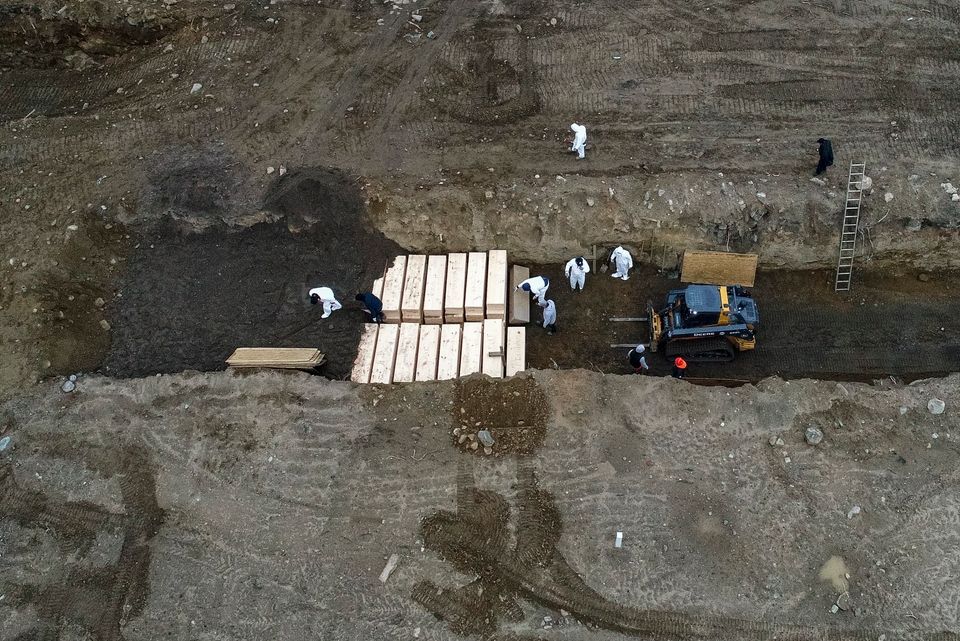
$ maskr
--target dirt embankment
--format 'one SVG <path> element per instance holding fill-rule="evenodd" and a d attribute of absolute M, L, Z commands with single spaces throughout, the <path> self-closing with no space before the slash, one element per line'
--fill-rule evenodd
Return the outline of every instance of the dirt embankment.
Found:
<path fill-rule="evenodd" d="M 6 546 L 0 609 L 8 636 L 23 639 L 89 634 L 101 639 L 212 636 L 262 640 L 265 627 L 279 639 L 439 638 L 454 634 L 506 639 L 596 635 L 603 639 L 758 640 L 769 638 L 938 641 L 957 640 L 957 514 L 960 485 L 955 411 L 960 398 L 958 378 L 879 387 L 825 382 L 771 380 L 735 389 L 697 387 L 681 381 L 575 372 L 539 372 L 529 378 L 360 387 L 296 373 L 207 373 L 128 380 L 82 377 L 72 395 L 47 384 L 0 407 L 0 436 L 12 439 L 0 456 L 0 529 Z M 493 456 L 462 448 L 450 434 L 467 420 L 480 423 L 494 434 Z M 393 553 L 399 561 L 384 584 L 377 577 Z M 824 436 L 817 446 L 804 441 L 814 427 Z M 934 397 L 946 403 L 942 415 L 928 411 Z"/>

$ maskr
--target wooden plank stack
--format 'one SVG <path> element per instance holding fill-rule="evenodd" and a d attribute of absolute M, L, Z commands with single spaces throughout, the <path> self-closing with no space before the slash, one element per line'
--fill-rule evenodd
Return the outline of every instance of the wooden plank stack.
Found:
<path fill-rule="evenodd" d="M 314 348 L 237 348 L 226 361 L 231 368 L 262 368 L 285 369 L 312 369 L 321 365 L 324 361 L 324 354 Z"/>

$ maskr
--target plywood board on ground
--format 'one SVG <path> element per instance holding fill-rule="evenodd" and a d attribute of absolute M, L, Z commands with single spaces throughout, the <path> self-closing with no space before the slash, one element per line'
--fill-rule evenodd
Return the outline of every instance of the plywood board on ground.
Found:
<path fill-rule="evenodd" d="M 384 277 L 383 292 L 381 299 L 383 306 L 383 313 L 386 321 L 392 323 L 399 323 L 401 319 L 401 306 L 406 267 L 407 256 L 398 256 L 391 267 L 387 271 Z"/>
<path fill-rule="evenodd" d="M 468 256 L 467 276 L 464 303 L 464 316 L 467 321 L 482 321 L 485 316 L 485 305 L 487 258 L 486 252 L 471 252 Z"/>
<path fill-rule="evenodd" d="M 378 329 L 379 325 L 372 323 L 366 323 L 363 328 L 358 346 L 358 350 L 351 374 L 351 380 L 356 383 L 364 384 L 369 383 L 374 361 Z"/>
<path fill-rule="evenodd" d="M 526 348 L 525 327 L 507 327 L 506 352 L 506 359 L 505 374 L 508 378 L 526 369 L 526 360 L 525 356 Z"/>
<path fill-rule="evenodd" d="M 511 302 L 510 307 L 509 322 L 512 324 L 524 324 L 530 322 L 530 294 L 525 291 L 516 289 L 520 283 L 529 278 L 530 270 L 526 267 L 518 265 L 513 265 L 511 270 L 510 293 Z"/>
<path fill-rule="evenodd" d="M 379 327 L 373 367 L 371 371 L 370 383 L 392 383 L 396 352 L 400 328 L 399 325 L 390 325 L 384 324 Z"/>
<path fill-rule="evenodd" d="M 463 324 L 460 357 L 459 376 L 463 377 L 482 371 L 482 358 L 483 322 L 467 322 Z"/>
<path fill-rule="evenodd" d="M 418 323 L 422 321 L 422 311 L 427 262 L 427 255 L 412 255 L 407 257 L 407 264 L 401 306 L 402 322 L 413 322 Z"/>
<path fill-rule="evenodd" d="M 506 319 L 507 307 L 508 267 L 506 250 L 492 250 L 488 252 L 487 266 L 486 305 L 486 318 Z"/>
<path fill-rule="evenodd" d="M 759 256 L 755 254 L 742 254 L 726 252 L 688 250 L 684 252 L 680 281 L 687 283 L 694 283 L 724 285 L 738 285 L 753 288 Z"/>
<path fill-rule="evenodd" d="M 443 323 L 446 274 L 447 270 L 447 257 L 442 255 L 432 255 L 428 257 L 426 281 L 423 302 L 423 317 L 425 323 L 438 324 Z"/>
<path fill-rule="evenodd" d="M 393 382 L 412 382 L 415 378 L 420 325 L 415 323 L 401 323 L 399 333 L 393 377 Z"/>
<path fill-rule="evenodd" d="M 325 357 L 317 348 L 237 348 L 226 361 L 229 366 L 236 368 L 253 367 L 287 369 L 310 369 L 323 363 Z"/>
<path fill-rule="evenodd" d="M 445 288 L 444 309 L 445 322 L 464 322 L 464 301 L 466 285 L 468 257 L 466 253 L 454 253 L 447 256 L 447 268 Z"/>
<path fill-rule="evenodd" d="M 483 324 L 482 369 L 483 373 L 494 378 L 502 378 L 504 374 L 505 352 L 505 324 L 503 319 L 484 319 Z"/>
<path fill-rule="evenodd" d="M 421 325 L 420 330 L 415 381 L 436 381 L 439 355 L 441 325 Z"/>
<path fill-rule="evenodd" d="M 449 380 L 459 377 L 459 367 L 462 332 L 462 326 L 457 324 L 446 324 L 441 326 L 440 343 L 436 380 Z"/>

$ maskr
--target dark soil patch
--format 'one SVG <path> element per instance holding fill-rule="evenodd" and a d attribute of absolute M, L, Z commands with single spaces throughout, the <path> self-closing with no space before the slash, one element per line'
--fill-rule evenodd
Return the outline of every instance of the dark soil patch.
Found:
<path fill-rule="evenodd" d="M 752 382 L 770 376 L 868 381 L 893 376 L 909 380 L 943 375 L 955 370 L 960 358 L 960 302 L 956 297 L 956 278 L 945 274 L 935 282 L 920 283 L 915 276 L 861 273 L 852 293 L 834 293 L 831 272 L 760 272 L 753 293 L 759 306 L 761 322 L 755 351 L 740 353 L 732 364 L 691 364 L 687 378 Z M 531 368 L 581 368 L 610 373 L 631 374 L 627 359 L 628 347 L 612 348 L 613 344 L 635 343 L 649 340 L 645 322 L 611 322 L 610 317 L 644 317 L 646 300 L 662 307 L 668 290 L 682 286 L 677 279 L 665 277 L 646 265 L 632 270 L 629 282 L 613 279 L 606 273 L 589 273 L 584 292 L 571 292 L 561 265 L 533 266 L 530 274 L 545 274 L 552 280 L 548 296 L 557 303 L 559 333 L 550 337 L 541 327 L 531 326 L 527 334 L 527 360 Z M 666 358 L 656 353 L 647 359 L 653 375 L 669 375 L 671 367 Z M 533 320 L 540 320 L 539 308 L 532 309 Z"/>
<path fill-rule="evenodd" d="M 488 430 L 495 441 L 489 449 L 489 455 L 497 456 L 508 454 L 523 456 L 531 455 L 543 442 L 546 433 L 547 401 L 542 389 L 531 377 L 518 377 L 504 381 L 475 376 L 457 381 L 452 418 L 454 443 L 464 451 L 485 455 L 484 447 L 477 437 L 477 431 Z"/>
<path fill-rule="evenodd" d="M 333 172 L 316 170 L 289 174 L 277 183 L 266 199 L 266 206 L 280 216 L 301 220 L 306 212 L 315 223 L 303 232 L 292 233 L 285 223 L 264 223 L 237 231 L 220 226 L 198 233 L 190 233 L 168 218 L 143 234 L 129 259 L 128 269 L 122 280 L 121 295 L 108 311 L 114 337 L 102 370 L 112 376 L 141 376 L 160 372 L 224 369 L 226 357 L 237 347 L 284 346 L 319 347 L 328 357 L 322 373 L 335 378 L 347 377 L 353 365 L 364 317 L 352 297 L 358 290 L 368 289 L 401 248 L 368 227 L 362 199 L 352 182 Z M 306 291 L 321 284 L 332 288 L 345 308 L 321 321 L 322 308 L 309 304 Z"/>

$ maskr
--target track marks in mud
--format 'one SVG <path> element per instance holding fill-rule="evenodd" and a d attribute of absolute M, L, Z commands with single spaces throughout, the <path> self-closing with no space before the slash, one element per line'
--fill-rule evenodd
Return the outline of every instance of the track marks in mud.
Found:
<path fill-rule="evenodd" d="M 705 639 L 805 641 L 833 640 L 864 641 L 879 638 L 877 631 L 819 628 L 719 616 L 710 616 L 619 606 L 588 586 L 557 549 L 563 529 L 562 515 L 552 495 L 540 487 L 532 467 L 517 464 L 517 493 L 514 505 L 502 494 L 476 487 L 469 463 L 464 463 L 458 476 L 457 511 L 440 510 L 421 520 L 421 533 L 425 546 L 450 564 L 459 573 L 476 576 L 476 580 L 459 587 L 444 587 L 428 579 L 415 584 L 412 599 L 447 623 L 455 634 L 480 636 L 485 639 L 516 639 L 515 634 L 500 630 L 504 622 L 521 622 L 525 616 L 519 601 L 524 600 L 557 610 L 568 610 L 575 619 L 597 627 L 644 639 Z M 910 638 L 955 639 L 955 635 L 945 633 Z M 518 514 L 511 528 L 511 514 Z"/>
<path fill-rule="evenodd" d="M 7 604 L 18 608 L 31 607 L 37 612 L 40 623 L 17 638 L 58 639 L 64 625 L 80 626 L 99 641 L 122 640 L 122 627 L 144 609 L 149 591 L 150 544 L 164 520 L 164 514 L 157 504 L 154 473 L 146 452 L 136 447 L 93 446 L 75 443 L 58 435 L 43 435 L 35 440 L 34 451 L 39 456 L 76 462 L 106 478 L 118 477 L 124 512 L 113 513 L 96 504 L 85 501 L 60 501 L 43 493 L 24 488 L 17 482 L 10 462 L 0 468 L 0 518 L 15 520 L 21 527 L 50 532 L 72 551 L 77 561 L 66 564 L 65 571 L 50 573 L 51 581 L 46 584 L 7 584 L 0 587 L 8 597 Z M 122 537 L 118 559 L 105 565 L 92 564 L 84 558 L 99 533 Z"/>

